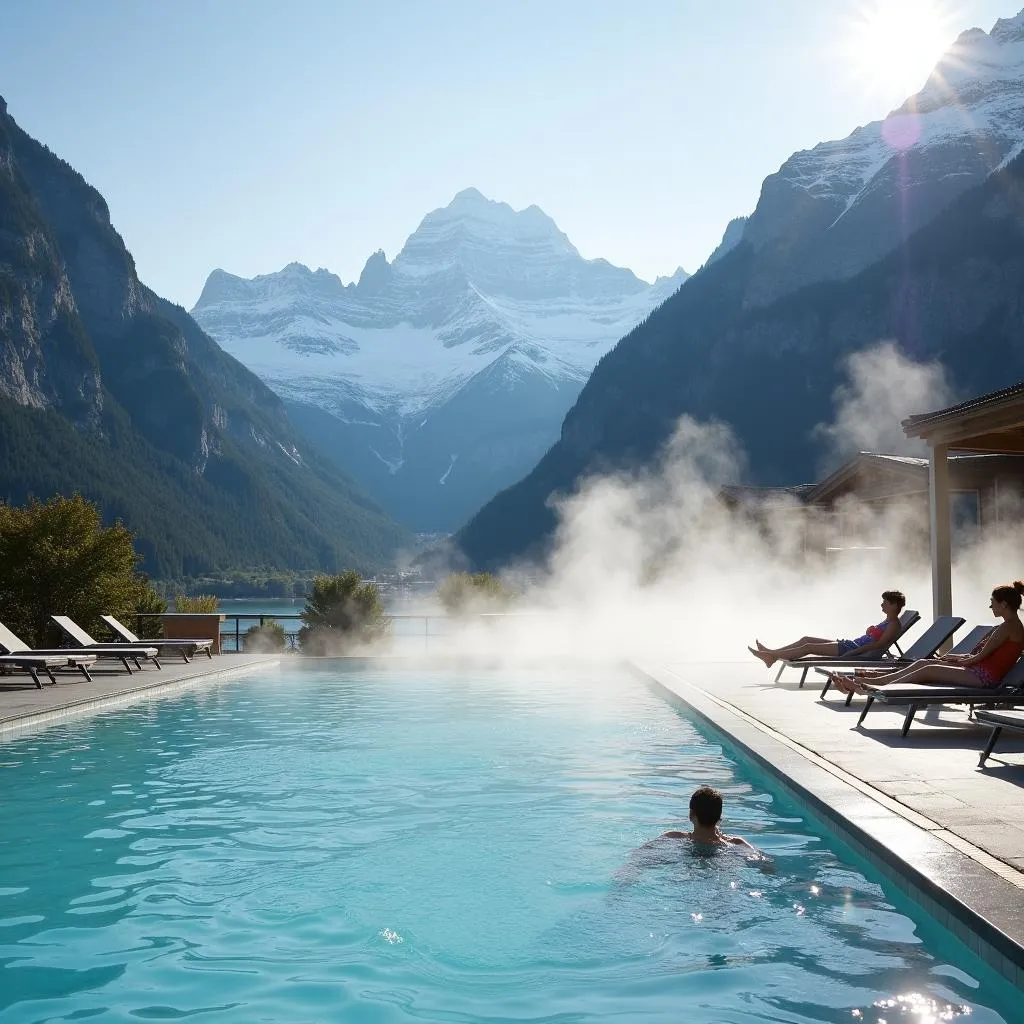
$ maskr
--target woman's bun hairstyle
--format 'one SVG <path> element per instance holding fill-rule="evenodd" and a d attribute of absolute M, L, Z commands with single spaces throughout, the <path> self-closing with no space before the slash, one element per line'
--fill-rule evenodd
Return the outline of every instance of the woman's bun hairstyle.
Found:
<path fill-rule="evenodd" d="M 999 586 L 994 589 L 992 593 L 992 598 L 997 601 L 1008 605 L 1015 610 L 1019 610 L 1022 604 L 1022 597 L 1024 597 L 1024 582 L 1017 580 L 1011 584 Z"/>

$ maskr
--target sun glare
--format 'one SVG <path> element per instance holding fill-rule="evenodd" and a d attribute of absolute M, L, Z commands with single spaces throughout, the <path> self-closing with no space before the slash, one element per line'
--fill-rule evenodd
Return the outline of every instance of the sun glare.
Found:
<path fill-rule="evenodd" d="M 952 42 L 955 34 L 949 10 L 942 8 L 937 0 L 871 0 L 861 7 L 847 33 L 847 42 L 850 56 L 858 77 L 867 86 L 882 92 L 896 91 L 902 99 L 919 91 L 939 59 Z"/>

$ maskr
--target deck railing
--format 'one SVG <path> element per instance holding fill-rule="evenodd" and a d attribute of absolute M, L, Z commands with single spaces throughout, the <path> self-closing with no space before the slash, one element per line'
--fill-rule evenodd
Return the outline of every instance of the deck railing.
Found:
<path fill-rule="evenodd" d="M 301 614 L 291 613 L 264 612 L 260 613 L 220 613 L 223 618 L 220 634 L 222 653 L 235 653 L 243 650 L 245 633 L 253 626 L 262 626 L 275 621 L 284 628 L 287 649 L 298 650 L 298 632 L 301 627 Z M 432 639 L 446 635 L 445 624 L 449 617 L 438 613 L 406 614 L 387 614 L 390 626 L 390 635 L 418 649 L 427 649 Z M 160 618 L 155 614 L 147 613 L 135 616 L 138 620 L 145 618 Z"/>

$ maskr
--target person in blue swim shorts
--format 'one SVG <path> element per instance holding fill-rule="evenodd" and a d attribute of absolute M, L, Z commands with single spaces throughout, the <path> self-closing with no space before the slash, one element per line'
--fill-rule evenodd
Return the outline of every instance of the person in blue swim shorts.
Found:
<path fill-rule="evenodd" d="M 806 636 L 790 644 L 772 650 L 756 640 L 755 647 L 748 647 L 749 651 L 769 668 L 778 660 L 790 661 L 809 656 L 818 656 L 834 658 L 845 657 L 856 658 L 883 654 L 901 634 L 900 614 L 906 603 L 903 592 L 895 590 L 889 590 L 882 593 L 881 608 L 885 615 L 884 619 L 876 625 L 868 626 L 863 634 L 855 639 L 834 639 Z"/>

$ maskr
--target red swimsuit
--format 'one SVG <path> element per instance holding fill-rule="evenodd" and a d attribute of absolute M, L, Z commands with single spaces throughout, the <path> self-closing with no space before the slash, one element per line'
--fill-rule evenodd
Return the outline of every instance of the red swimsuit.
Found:
<path fill-rule="evenodd" d="M 1007 640 L 970 669 L 981 681 L 985 687 L 996 687 L 1017 661 L 1024 650 L 1024 644 L 1018 641 Z"/>

